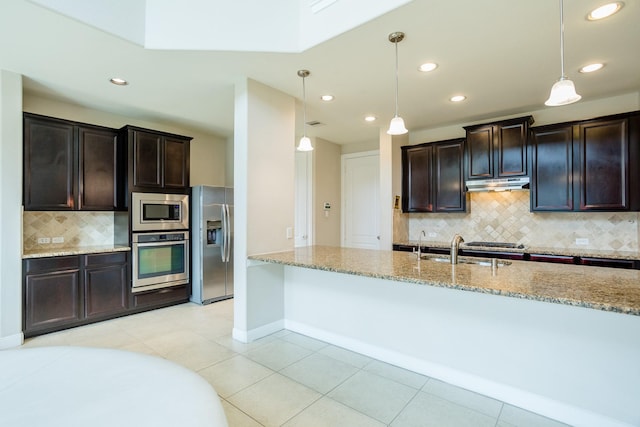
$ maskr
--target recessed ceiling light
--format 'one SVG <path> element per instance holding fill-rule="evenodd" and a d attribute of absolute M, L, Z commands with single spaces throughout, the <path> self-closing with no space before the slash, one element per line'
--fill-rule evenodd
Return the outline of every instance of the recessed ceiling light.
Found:
<path fill-rule="evenodd" d="M 617 12 L 623 7 L 624 3 L 622 2 L 612 2 L 614 3 L 609 3 L 599 7 L 591 11 L 587 17 L 587 19 L 592 21 L 602 19 L 611 16 Z"/>
<path fill-rule="evenodd" d="M 322 95 L 321 98 L 323 101 L 328 101 L 326 102 L 334 100 L 334 96 L 332 95 Z"/>
<path fill-rule="evenodd" d="M 125 79 L 119 78 L 113 77 L 115 78 L 111 78 L 110 81 L 111 83 L 116 85 L 123 86 L 128 85 L 128 83 Z"/>
<path fill-rule="evenodd" d="M 369 116 L 365 116 L 364 120 L 368 122 L 373 122 L 377 120 L 377 118 L 376 117 L 372 115 L 367 115 Z"/>
<path fill-rule="evenodd" d="M 579 70 L 579 72 L 584 73 L 589 73 L 597 71 L 603 68 L 605 64 L 599 63 L 592 63 L 594 64 L 589 64 L 583 67 Z"/>
<path fill-rule="evenodd" d="M 462 95 L 455 95 L 450 98 L 450 101 L 455 102 L 460 102 L 466 100 L 466 96 Z"/>
<path fill-rule="evenodd" d="M 434 70 L 439 66 L 435 63 L 423 63 L 425 64 L 421 64 L 418 69 L 423 72 L 429 72 Z"/>

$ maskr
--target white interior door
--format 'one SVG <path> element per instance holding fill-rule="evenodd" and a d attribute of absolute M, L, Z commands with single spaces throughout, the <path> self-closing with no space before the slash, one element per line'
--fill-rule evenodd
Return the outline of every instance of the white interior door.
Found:
<path fill-rule="evenodd" d="M 342 238 L 342 246 L 358 248 L 380 249 L 380 194 L 379 151 L 350 154 L 342 156 L 343 176 L 342 184 L 343 204 Z"/>
<path fill-rule="evenodd" d="M 295 152 L 295 206 L 294 243 L 295 247 L 308 246 L 312 244 L 312 223 L 313 225 L 312 210 L 312 152 Z"/>

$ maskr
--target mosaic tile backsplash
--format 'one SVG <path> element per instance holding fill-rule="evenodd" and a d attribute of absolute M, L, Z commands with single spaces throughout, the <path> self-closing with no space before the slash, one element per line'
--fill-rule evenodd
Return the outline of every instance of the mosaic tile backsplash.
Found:
<path fill-rule="evenodd" d="M 72 247 L 109 245 L 114 243 L 114 212 L 70 212 L 36 211 L 24 211 L 23 216 L 23 250 L 27 251 L 36 249 L 49 248 L 54 249 Z M 38 244 L 37 240 L 41 237 L 62 237 L 65 242 L 59 243 Z"/>
<path fill-rule="evenodd" d="M 417 240 L 420 232 L 424 229 L 429 241 L 450 241 L 453 235 L 457 233 L 462 235 L 465 241 L 495 241 L 521 243 L 527 246 L 559 248 L 570 248 L 627 251 L 638 251 L 640 234 L 638 224 L 640 212 L 598 212 L 578 213 L 558 212 L 532 213 L 529 209 L 529 191 L 514 191 L 512 192 L 487 192 L 471 193 L 466 213 L 432 214 L 403 214 L 398 211 L 394 216 L 394 241 L 403 241 L 401 229 L 408 229 L 408 240 Z M 576 239 L 588 239 L 588 245 L 576 245 Z"/>

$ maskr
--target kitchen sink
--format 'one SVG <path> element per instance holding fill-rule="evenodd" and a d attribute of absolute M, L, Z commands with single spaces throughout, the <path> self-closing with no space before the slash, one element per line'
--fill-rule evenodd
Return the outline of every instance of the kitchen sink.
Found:
<path fill-rule="evenodd" d="M 458 258 L 458 264 L 473 264 L 483 266 L 492 266 L 492 258 L 459 257 Z M 450 256 L 442 255 L 427 254 L 423 254 L 420 259 L 427 260 L 437 262 L 447 263 L 451 262 Z M 495 259 L 497 267 L 501 267 L 511 265 L 511 262 L 509 261 L 499 259 Z"/>

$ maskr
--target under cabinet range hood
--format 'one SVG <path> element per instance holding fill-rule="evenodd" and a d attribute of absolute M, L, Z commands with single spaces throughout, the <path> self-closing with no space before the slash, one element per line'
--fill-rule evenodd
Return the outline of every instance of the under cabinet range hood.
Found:
<path fill-rule="evenodd" d="M 466 187 L 468 192 L 510 191 L 517 190 L 525 190 L 529 189 L 529 177 L 517 177 L 513 178 L 504 178 L 494 179 L 478 180 L 466 181 Z"/>

